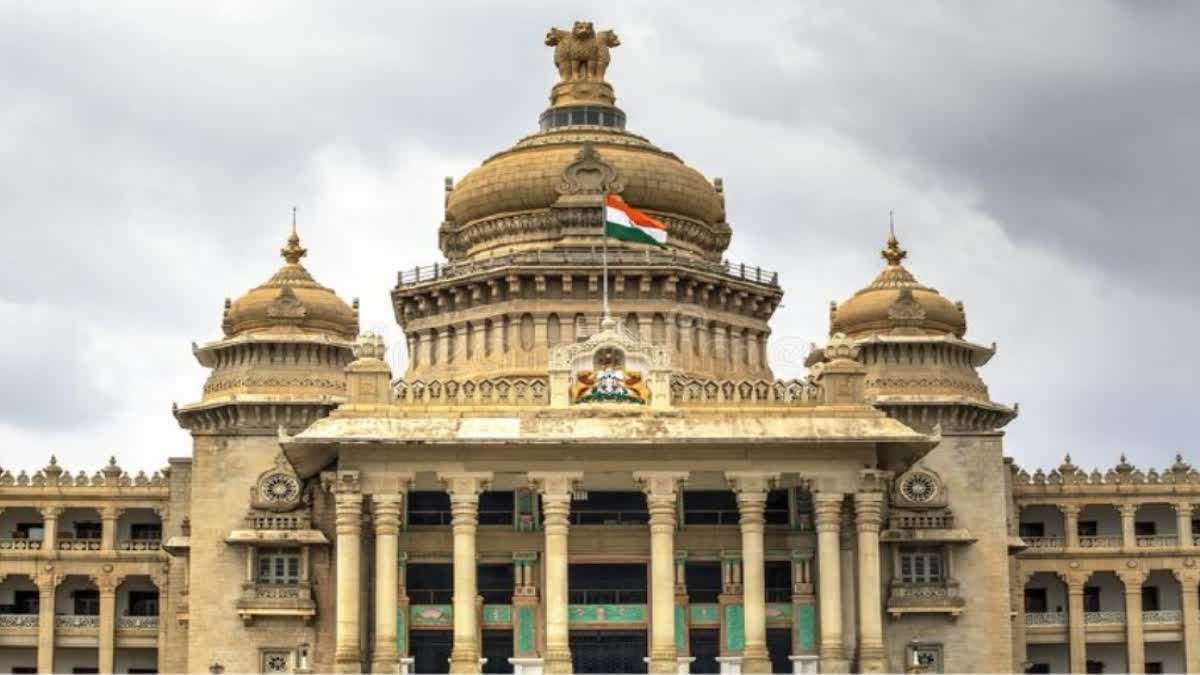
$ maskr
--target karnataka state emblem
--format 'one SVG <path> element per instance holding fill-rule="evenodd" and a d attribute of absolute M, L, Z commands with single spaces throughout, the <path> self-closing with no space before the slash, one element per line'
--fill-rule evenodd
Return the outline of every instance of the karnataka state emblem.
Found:
<path fill-rule="evenodd" d="M 573 403 L 587 403 L 604 402 L 629 403 L 643 405 L 648 402 L 651 395 L 640 371 L 626 371 L 622 352 L 612 348 L 606 348 L 597 353 L 594 370 L 585 370 L 578 373 L 572 388 L 571 399 Z"/>

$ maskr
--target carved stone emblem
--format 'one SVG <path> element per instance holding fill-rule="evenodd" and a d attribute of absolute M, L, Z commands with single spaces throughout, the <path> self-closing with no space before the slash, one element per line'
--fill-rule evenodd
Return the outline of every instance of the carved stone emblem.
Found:
<path fill-rule="evenodd" d="M 606 70 L 611 60 L 610 48 L 619 46 L 620 42 L 614 31 L 610 30 L 596 32 L 592 22 L 576 21 L 570 31 L 555 28 L 551 28 L 545 36 L 545 45 L 554 47 L 554 62 L 562 82 L 577 81 L 604 81 Z"/>
<path fill-rule="evenodd" d="M 897 299 L 888 310 L 888 318 L 894 321 L 903 322 L 912 322 L 924 320 L 926 317 L 926 310 L 913 298 L 912 288 L 902 288 Z"/>
<path fill-rule="evenodd" d="M 297 297 L 291 287 L 284 286 L 278 295 L 268 308 L 267 313 L 269 317 L 287 319 L 301 319 L 306 316 L 307 310 Z"/>
<path fill-rule="evenodd" d="M 591 195 L 602 196 L 609 193 L 620 193 L 624 188 L 615 169 L 601 158 L 599 153 L 591 143 L 585 143 L 578 152 L 575 160 L 565 168 L 557 186 L 558 193 L 562 195 Z"/>

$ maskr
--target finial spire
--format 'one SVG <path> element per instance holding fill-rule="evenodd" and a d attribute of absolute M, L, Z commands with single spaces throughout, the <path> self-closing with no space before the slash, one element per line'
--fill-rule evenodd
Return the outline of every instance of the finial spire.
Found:
<path fill-rule="evenodd" d="M 298 264 L 300 260 L 307 254 L 307 250 L 300 245 L 300 239 L 297 232 L 296 223 L 296 217 L 297 209 L 293 206 L 292 219 L 292 227 L 290 236 L 288 238 L 286 246 L 281 249 L 281 255 L 288 264 Z"/>
<path fill-rule="evenodd" d="M 900 266 L 901 262 L 907 255 L 907 251 L 901 248 L 895 235 L 894 226 L 894 212 L 889 210 L 889 237 L 887 241 L 887 246 L 881 253 L 882 257 L 887 261 L 888 265 L 893 267 Z"/>

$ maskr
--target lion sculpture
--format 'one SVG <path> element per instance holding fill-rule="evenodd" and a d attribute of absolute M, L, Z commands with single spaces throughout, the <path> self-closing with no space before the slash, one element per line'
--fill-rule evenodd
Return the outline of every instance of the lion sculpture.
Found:
<path fill-rule="evenodd" d="M 610 48 L 619 46 L 620 42 L 614 31 L 607 30 L 597 33 L 591 22 L 576 21 L 571 31 L 551 28 L 545 37 L 545 44 L 554 47 L 554 62 L 558 70 L 562 81 L 588 80 L 603 81 L 606 71 L 611 59 Z"/>

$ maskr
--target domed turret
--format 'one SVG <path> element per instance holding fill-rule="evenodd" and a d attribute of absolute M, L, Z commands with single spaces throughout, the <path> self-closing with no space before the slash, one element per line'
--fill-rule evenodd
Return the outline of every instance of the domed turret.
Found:
<path fill-rule="evenodd" d="M 308 253 L 301 244 L 293 221 L 293 230 L 281 252 L 285 262 L 267 281 L 233 301 L 226 300 L 222 325 L 226 337 L 200 346 L 193 345 L 193 351 L 200 364 L 212 369 L 203 389 L 202 401 L 176 409 L 176 416 L 181 425 L 194 430 L 230 427 L 253 428 L 272 433 L 280 424 L 298 431 L 346 399 L 345 366 L 353 360 L 352 350 L 358 331 L 357 299 L 350 305 L 316 281 L 299 261 Z"/>

